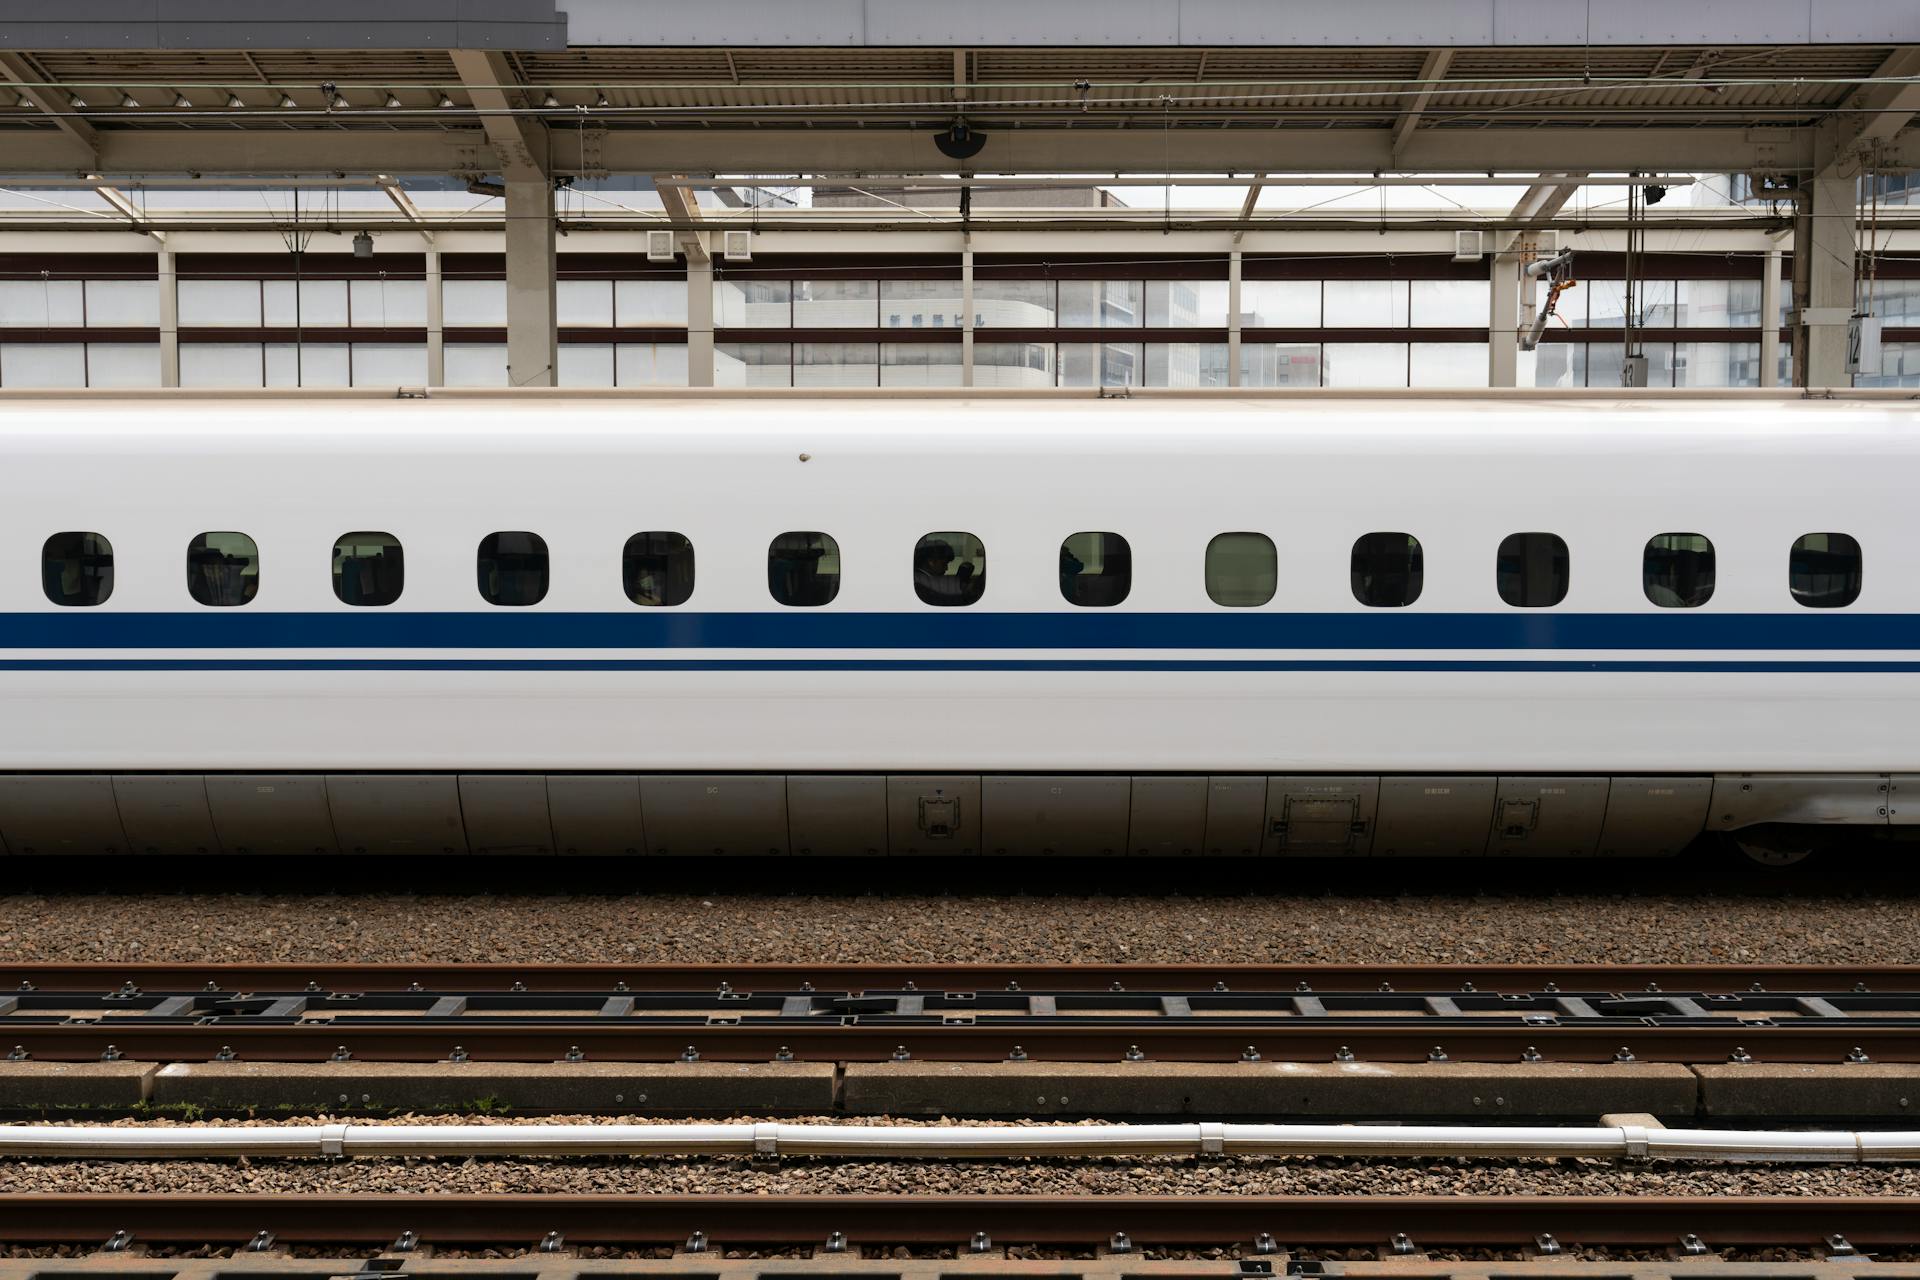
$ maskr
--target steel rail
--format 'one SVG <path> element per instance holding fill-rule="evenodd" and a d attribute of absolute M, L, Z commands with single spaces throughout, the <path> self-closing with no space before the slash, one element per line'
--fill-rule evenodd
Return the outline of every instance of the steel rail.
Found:
<path fill-rule="evenodd" d="M 1127 963 L 1115 964 L 774 963 L 538 964 L 408 962 L 353 963 L 319 962 L 231 963 L 177 962 L 0 963 L 0 995 L 26 982 L 45 990 L 106 991 L 128 982 L 147 988 L 196 989 L 212 981 L 224 990 L 291 989 L 310 983 L 336 990 L 401 990 L 416 982 L 429 989 L 508 990 L 517 982 L 532 991 L 607 990 L 622 982 L 633 992 L 713 989 L 723 982 L 741 989 L 797 989 L 808 983 L 821 989 L 922 988 L 1001 990 L 1009 984 L 1053 990 L 1107 991 L 1116 981 L 1129 988 L 1204 989 L 1220 982 L 1239 989 L 1287 990 L 1303 982 L 1315 990 L 1377 991 L 1383 983 L 1406 989 L 1458 988 L 1470 982 L 1485 990 L 1540 990 L 1549 984 L 1581 990 L 1663 987 L 1732 992 L 1753 988 L 1837 989 L 1859 985 L 1886 990 L 1920 990 L 1920 965 L 1443 963 L 1437 964 L 1254 964 Z"/>
<path fill-rule="evenodd" d="M 590 1156 L 608 1157 L 815 1156 L 965 1160 L 1029 1156 L 1098 1157 L 1274 1155 L 1301 1156 L 1652 1159 L 1733 1162 L 1887 1163 L 1920 1161 L 1920 1131 L 1697 1129 L 1624 1124 L 1593 1127 L 1192 1123 L 1046 1126 L 822 1125 L 751 1122 L 680 1124 L 377 1125 L 336 1122 L 318 1125 L 75 1126 L 71 1125 L 0 1125 L 0 1157 L 146 1160 L 201 1157 Z"/>
<path fill-rule="evenodd" d="M 1218 1061 L 1244 1058 L 1613 1062 L 1920 1062 L 1920 970 L 1913 967 L 1531 966 L 923 966 L 133 966 L 111 965 L 0 968 L 0 1041 L 16 1058 L 299 1061 L 344 1057 L 381 1061 L 670 1061 L 681 1059 L 860 1062 L 916 1057 L 953 1061 Z"/>
<path fill-rule="evenodd" d="M 1340 1027 L 1285 1028 L 1265 1023 L 1253 1031 L 1231 1019 L 1196 1019 L 1197 1027 L 1128 1022 L 1117 1027 L 1054 1025 L 852 1025 L 766 1029 L 746 1025 L 656 1026 L 531 1017 L 516 1023 L 416 1027 L 317 1022 L 275 1026 L 141 1026 L 118 1022 L 16 1027 L 0 1021 L 12 1057 L 52 1061 L 130 1060 L 180 1062 L 212 1060 L 316 1062 L 343 1058 L 379 1062 L 490 1061 L 503 1062 L 668 1062 L 693 1059 L 738 1062 L 877 1062 L 890 1060 L 1112 1062 L 1136 1057 L 1165 1062 L 1218 1062 L 1228 1060 L 1427 1062 L 1701 1063 L 1754 1060 L 1775 1063 L 1920 1062 L 1920 1020 L 1892 1029 L 1820 1024 L 1637 1027 L 1626 1036 L 1617 1028 L 1562 1025 L 1478 1026 L 1466 1018 L 1409 1025 L 1409 1019 L 1348 1020 Z"/>
<path fill-rule="evenodd" d="M 1697 1236 L 1709 1248 L 1768 1245 L 1813 1248 L 1836 1234 L 1858 1247 L 1920 1243 L 1920 1215 L 1912 1198 L 1775 1196 L 1614 1197 L 1304 1196 L 677 1195 L 0 1193 L 0 1237 L 12 1244 L 97 1244 L 123 1231 L 136 1243 L 237 1245 L 266 1232 L 279 1244 L 381 1247 L 409 1232 L 423 1245 L 531 1247 L 554 1232 L 565 1245 L 681 1245 L 698 1231 L 716 1246 L 822 1243 L 839 1231 L 850 1245 L 961 1245 L 981 1231 L 998 1244 L 1108 1245 L 1118 1232 L 1133 1246 L 1226 1245 L 1267 1235 L 1283 1246 L 1379 1246 L 1404 1233 L 1416 1245 L 1531 1246 L 1544 1234 L 1568 1245 L 1673 1246 L 1685 1235 Z"/>

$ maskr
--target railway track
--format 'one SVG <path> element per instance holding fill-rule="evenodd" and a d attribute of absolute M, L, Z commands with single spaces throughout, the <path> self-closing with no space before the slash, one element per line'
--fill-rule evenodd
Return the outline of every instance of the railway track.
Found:
<path fill-rule="evenodd" d="M 0 968 L 0 1053 L 35 1060 L 458 1061 L 619 1061 L 1152 1060 L 1704 1062 L 1754 1059 L 1777 1063 L 1920 1062 L 1920 967 L 1568 966 L 756 966 L 164 965 L 18 965 Z"/>
<path fill-rule="evenodd" d="M 69 1194 L 0 1194 L 0 1238 L 12 1244 L 97 1245 L 106 1242 L 265 1248 L 272 1244 L 384 1250 L 398 1240 L 410 1247 L 490 1248 L 660 1246 L 716 1252 L 732 1247 L 811 1247 L 852 1254 L 864 1247 L 929 1246 L 959 1249 L 1033 1245 L 1125 1252 L 1153 1247 L 1243 1247 L 1250 1253 L 1373 1246 L 1415 1252 L 1428 1247 L 1527 1248 L 1585 1246 L 1698 1249 L 1769 1246 L 1813 1250 L 1842 1241 L 1856 1248 L 1910 1246 L 1920 1241 L 1920 1212 L 1904 1197 L 1707 1196 L 1662 1198 L 1548 1196 L 1484 1198 L 1441 1196 L 600 1195 L 536 1194 L 321 1195 Z"/>
<path fill-rule="evenodd" d="M 1234 989 L 1291 990 L 1303 982 L 1324 990 L 1374 991 L 1384 984 L 1408 990 L 1417 984 L 1456 990 L 1469 983 L 1490 991 L 1604 985 L 1642 991 L 1647 985 L 1731 992 L 1761 987 L 1777 989 L 1821 985 L 1891 990 L 1920 988 L 1920 965 L 1435 963 L 1429 964 L 1218 964 L 1144 963 L 1076 965 L 937 963 L 604 964 L 348 963 L 322 961 L 259 963 L 0 962 L 0 995 L 26 982 L 47 991 L 101 992 L 129 982 L 144 988 L 197 989 L 212 981 L 227 989 L 283 989 L 315 984 L 327 989 L 401 990 L 415 983 L 434 989 L 470 984 L 476 990 L 507 991 L 517 984 L 533 992 L 608 989 L 621 984 L 636 992 L 708 990 L 723 982 L 741 988 L 896 989 L 906 987 L 997 991 L 1012 983 L 1022 987 L 1095 992 L 1109 989 L 1116 980 L 1131 988 L 1208 989 L 1221 982 Z"/>

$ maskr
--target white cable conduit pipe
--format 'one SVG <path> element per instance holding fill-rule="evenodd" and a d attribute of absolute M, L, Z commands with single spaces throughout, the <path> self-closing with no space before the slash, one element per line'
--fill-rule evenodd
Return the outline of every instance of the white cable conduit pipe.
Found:
<path fill-rule="evenodd" d="M 525 1125 L 407 1126 L 340 1124 L 275 1127 L 0 1126 L 0 1157 L 157 1158 L 200 1156 L 684 1156 L 699 1155 L 937 1157 L 1208 1155 L 1574 1157 L 1849 1163 L 1920 1161 L 1920 1131 L 1787 1131 L 1595 1127 L 1396 1126 L 1223 1124 L 928 1127 L 725 1123 L 680 1125 Z"/>

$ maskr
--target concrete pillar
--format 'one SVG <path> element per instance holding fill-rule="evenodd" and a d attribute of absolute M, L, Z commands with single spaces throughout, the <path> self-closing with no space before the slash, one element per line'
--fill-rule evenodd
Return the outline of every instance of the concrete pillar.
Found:
<path fill-rule="evenodd" d="M 444 307 L 443 276 L 440 250 L 429 245 L 425 252 L 425 292 L 427 331 L 426 338 L 427 380 L 428 386 L 445 386 Z"/>
<path fill-rule="evenodd" d="M 1812 387 L 1844 387 L 1852 384 L 1846 367 L 1850 319 L 1854 306 L 1854 273 L 1856 248 L 1857 182 L 1854 176 L 1839 177 L 1828 160 L 1805 189 L 1794 231 L 1796 306 L 1794 363 L 1797 385 Z M 1816 157 L 1827 148 L 1816 146 Z"/>
<path fill-rule="evenodd" d="M 1228 328 L 1227 341 L 1227 364 L 1228 386 L 1237 388 L 1241 385 L 1242 321 L 1242 306 L 1243 262 L 1241 249 L 1233 249 L 1229 254 L 1227 313 Z"/>
<path fill-rule="evenodd" d="M 180 368 L 177 277 L 174 252 L 163 243 L 157 251 L 157 275 L 160 378 L 159 385 L 164 388 L 177 388 L 180 384 Z"/>
<path fill-rule="evenodd" d="M 961 251 L 961 311 L 962 361 L 961 382 L 963 387 L 973 387 L 975 379 L 975 345 L 974 252 L 970 246 Z"/>
<path fill-rule="evenodd" d="M 1779 320 L 1781 251 L 1772 248 L 1764 256 L 1760 306 L 1761 328 L 1759 383 L 1762 388 L 1779 386 Z"/>
<path fill-rule="evenodd" d="M 693 387 L 710 387 L 715 384 L 713 272 L 711 259 L 697 263 L 689 258 L 687 264 L 687 346 L 688 386 Z"/>
<path fill-rule="evenodd" d="M 552 186 L 544 179 L 507 182 L 505 239 L 509 386 L 555 386 L 557 361 L 556 246 Z"/>
<path fill-rule="evenodd" d="M 1517 257 L 1508 253 L 1496 253 L 1489 256 L 1489 352 L 1488 383 L 1489 387 L 1515 387 L 1518 383 L 1518 344 L 1520 321 L 1520 280 Z"/>

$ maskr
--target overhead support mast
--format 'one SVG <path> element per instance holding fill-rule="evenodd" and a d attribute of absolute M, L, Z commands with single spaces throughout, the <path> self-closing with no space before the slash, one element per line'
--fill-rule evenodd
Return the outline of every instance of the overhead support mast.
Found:
<path fill-rule="evenodd" d="M 688 385 L 698 387 L 712 386 L 714 381 L 713 267 L 711 252 L 701 231 L 690 225 L 704 221 L 695 192 L 687 187 L 659 185 L 657 189 L 668 217 L 681 225 L 675 238 L 686 259 Z"/>
<path fill-rule="evenodd" d="M 555 386 L 557 377 L 557 265 L 550 133 L 538 116 L 524 113 L 532 101 L 518 86 L 518 79 L 503 54 L 479 50 L 454 50 L 450 56 L 482 123 L 506 189 L 505 251 L 508 336 L 507 370 L 509 386 Z"/>
<path fill-rule="evenodd" d="M 1871 81 L 1850 97 L 1840 113 L 1814 128 L 1814 175 L 1803 191 L 1794 229 L 1794 383 L 1812 387 L 1848 386 L 1853 376 L 1849 366 L 1850 325 L 1856 308 L 1854 281 L 1859 244 L 1856 225 L 1861 178 L 1910 167 L 1895 153 L 1901 140 L 1911 144 L 1916 134 L 1907 128 L 1920 104 L 1920 49 L 1898 49 L 1883 62 Z"/>

